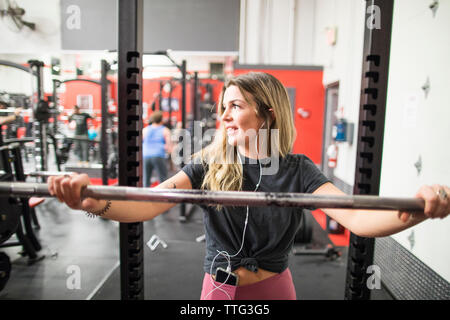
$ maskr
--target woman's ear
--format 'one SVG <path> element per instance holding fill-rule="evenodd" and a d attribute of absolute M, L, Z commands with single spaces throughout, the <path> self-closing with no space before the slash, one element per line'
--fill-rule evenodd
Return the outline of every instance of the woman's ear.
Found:
<path fill-rule="evenodd" d="M 269 111 L 271 115 L 271 125 L 274 120 L 275 122 L 275 116 L 274 112 L 272 108 L 269 108 Z"/>

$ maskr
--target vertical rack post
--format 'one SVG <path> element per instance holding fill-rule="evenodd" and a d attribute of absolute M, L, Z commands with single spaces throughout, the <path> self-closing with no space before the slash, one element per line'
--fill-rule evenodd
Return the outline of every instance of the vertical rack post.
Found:
<path fill-rule="evenodd" d="M 194 128 L 194 122 L 200 120 L 198 103 L 198 85 L 199 87 L 198 71 L 194 72 L 193 87 L 192 92 L 193 96 L 192 101 L 192 113 L 193 117 L 192 128 Z"/>
<path fill-rule="evenodd" d="M 183 60 L 181 66 L 182 79 L 181 82 L 182 87 L 181 108 L 181 126 L 184 131 L 186 128 L 186 70 L 186 60 Z M 179 218 L 180 222 L 186 222 L 187 218 L 186 215 L 186 207 L 185 203 L 181 203 L 180 206 L 180 216 Z M 182 160 L 180 165 L 182 169 L 183 166 L 184 167 L 185 150 L 183 150 Z M 184 139 L 183 141 L 183 145 L 185 143 Z M 186 135 L 183 136 L 186 137 Z"/>
<path fill-rule="evenodd" d="M 33 116 L 34 120 L 33 127 L 33 133 L 35 140 L 36 167 L 36 171 L 47 171 L 47 124 L 48 118 L 44 119 L 42 116 L 42 111 L 48 112 L 48 110 L 42 110 L 41 105 L 44 101 L 43 76 L 43 69 L 44 65 L 43 61 L 33 60 L 28 61 L 31 70 L 35 72 L 36 76 L 37 86 L 37 96 L 35 100 L 34 112 Z"/>
<path fill-rule="evenodd" d="M 142 165 L 142 64 L 143 42 L 143 0 L 118 0 L 118 116 L 119 138 L 118 149 L 120 155 L 119 160 L 119 186 L 133 186 L 142 187 Z M 143 223 L 120 223 L 120 258 L 121 300 L 144 300 L 144 286 L 143 271 L 144 267 L 143 254 Z"/>
<path fill-rule="evenodd" d="M 110 66 L 106 60 L 101 60 L 101 81 L 100 79 L 101 87 L 101 138 L 100 151 L 102 167 L 102 185 L 108 185 L 108 169 L 107 167 L 109 146 L 107 134 L 109 128 L 109 124 L 108 101 L 109 96 L 108 95 L 109 84 L 107 78 L 107 74 L 109 70 Z"/>
<path fill-rule="evenodd" d="M 378 195 L 380 183 L 384 132 L 388 78 L 393 5 L 393 1 L 377 0 L 366 0 L 366 8 L 363 57 L 361 91 L 357 145 L 356 167 L 353 194 L 358 195 Z M 370 300 L 370 290 L 367 285 L 367 279 L 371 275 L 367 273 L 367 269 L 373 262 L 375 239 L 359 237 L 352 233 L 350 237 L 350 242 L 348 256 L 345 292 L 345 298 L 349 300 Z"/>

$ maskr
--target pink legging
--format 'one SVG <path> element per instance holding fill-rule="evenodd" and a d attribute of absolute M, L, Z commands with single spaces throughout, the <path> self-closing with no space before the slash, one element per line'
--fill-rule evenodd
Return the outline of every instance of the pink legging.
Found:
<path fill-rule="evenodd" d="M 252 284 L 240 286 L 236 288 L 235 300 L 296 300 L 296 293 L 290 270 L 287 269 L 281 273 L 261 281 Z M 201 296 L 200 300 L 210 299 L 211 295 L 207 296 L 215 288 L 211 282 L 211 278 L 209 274 L 206 273 L 204 277 Z M 215 285 L 219 286 L 223 284 L 214 281 Z"/>

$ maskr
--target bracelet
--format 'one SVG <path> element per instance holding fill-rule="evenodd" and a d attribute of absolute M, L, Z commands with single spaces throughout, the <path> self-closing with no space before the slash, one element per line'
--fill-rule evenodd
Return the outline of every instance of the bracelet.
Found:
<path fill-rule="evenodd" d="M 102 216 L 108 211 L 111 206 L 111 202 L 112 203 L 110 200 L 106 200 L 106 204 L 104 208 L 98 211 L 91 212 L 87 211 L 85 211 L 86 215 L 90 218 L 95 218 L 97 216 Z"/>

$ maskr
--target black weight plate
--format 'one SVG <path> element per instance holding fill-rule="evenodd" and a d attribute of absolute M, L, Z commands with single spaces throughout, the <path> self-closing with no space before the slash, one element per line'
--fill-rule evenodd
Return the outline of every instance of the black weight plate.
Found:
<path fill-rule="evenodd" d="M 21 212 L 21 208 L 17 204 L 16 199 L 10 198 L 0 197 L 0 244 L 6 241 L 15 233 L 18 226 Z"/>
<path fill-rule="evenodd" d="M 295 237 L 294 243 L 306 244 L 310 243 L 312 240 L 313 218 L 310 212 L 306 211 L 305 211 L 303 215 L 303 218 L 299 229 Z"/>
<path fill-rule="evenodd" d="M 9 257 L 4 253 L 0 251 L 0 291 L 2 291 L 6 284 L 9 279 L 11 269 L 11 265 Z"/>

